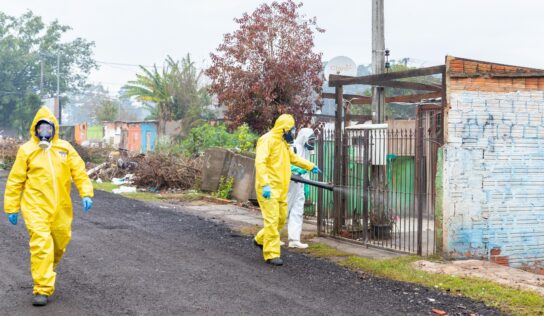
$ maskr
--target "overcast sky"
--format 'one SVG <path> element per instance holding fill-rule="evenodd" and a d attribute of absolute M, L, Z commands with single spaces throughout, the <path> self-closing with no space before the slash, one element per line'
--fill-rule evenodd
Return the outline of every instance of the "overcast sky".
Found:
<path fill-rule="evenodd" d="M 188 1 L 176 0 L 4 0 L 0 5 L 0 10 L 11 15 L 19 15 L 29 9 L 49 22 L 55 19 L 74 28 L 66 38 L 82 37 L 96 42 L 95 59 L 102 62 L 100 69 L 91 75 L 91 82 L 101 82 L 113 92 L 127 81 L 133 79 L 138 68 L 110 63 L 151 65 L 155 63 L 161 64 L 167 54 L 177 59 L 190 52 L 200 68 L 209 64 L 209 52 L 213 51 L 221 41 L 223 34 L 232 32 L 236 26 L 232 19 L 256 8 L 263 1 L 247 0 L 208 0 Z M 385 41 L 393 59 L 408 57 L 415 59 L 425 66 L 441 64 L 447 54 L 456 56 L 538 68 L 544 68 L 543 20 L 544 0 L 385 0 Z M 371 0 L 306 0 L 301 11 L 310 17 L 317 17 L 318 24 L 327 31 L 317 35 L 315 51 L 323 52 L 324 61 L 339 55 L 349 56 L 358 64 L 366 64 L 371 62 Z"/>

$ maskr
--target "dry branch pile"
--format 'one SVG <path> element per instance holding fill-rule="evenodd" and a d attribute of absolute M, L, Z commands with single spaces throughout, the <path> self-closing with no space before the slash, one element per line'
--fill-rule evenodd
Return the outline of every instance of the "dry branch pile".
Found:
<path fill-rule="evenodd" d="M 156 154 L 152 154 L 142 158 L 138 163 L 139 164 L 135 171 L 135 177 L 134 182 L 138 187 L 153 188 L 154 190 L 169 189 L 175 188 L 184 190 L 194 188 L 196 184 L 200 182 L 202 166 L 202 158 L 189 158 L 177 155 Z"/>
<path fill-rule="evenodd" d="M 9 138 L 5 139 L 0 139 L 0 169 L 4 168 L 9 169 L 14 161 L 16 157 L 18 149 L 21 143 L 14 139 Z"/>

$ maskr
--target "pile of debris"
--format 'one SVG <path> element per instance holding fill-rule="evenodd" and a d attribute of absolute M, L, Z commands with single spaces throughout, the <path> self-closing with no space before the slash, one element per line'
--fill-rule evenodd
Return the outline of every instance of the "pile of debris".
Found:
<path fill-rule="evenodd" d="M 142 154 L 130 156 L 126 153 L 121 152 L 112 152 L 107 161 L 91 169 L 87 172 L 90 178 L 99 182 L 111 182 L 118 185 L 131 184 L 149 191 L 155 192 L 163 190 L 167 190 L 174 191 L 191 189 L 197 187 L 201 180 L 202 166 L 202 158 L 189 158 L 179 155 L 153 154 L 144 155 Z"/>
<path fill-rule="evenodd" d="M 0 169 L 10 169 L 16 157 L 18 149 L 21 144 L 22 143 L 13 138 L 0 138 Z"/>
<path fill-rule="evenodd" d="M 116 178 L 126 178 L 124 177 L 130 174 L 133 174 L 139 165 L 138 161 L 142 159 L 142 155 L 132 156 L 125 152 L 116 151 L 112 151 L 108 156 L 107 161 L 96 166 L 90 169 L 87 173 L 91 179 L 95 180 L 99 182 L 105 181 L 109 182 Z"/>
<path fill-rule="evenodd" d="M 194 188 L 201 181 L 202 158 L 189 158 L 179 155 L 153 154 L 144 157 L 138 162 L 138 166 L 135 171 L 134 183 L 139 187 L 149 188 L 153 191 L 157 191 L 165 189 L 178 189 L 185 190 Z"/>

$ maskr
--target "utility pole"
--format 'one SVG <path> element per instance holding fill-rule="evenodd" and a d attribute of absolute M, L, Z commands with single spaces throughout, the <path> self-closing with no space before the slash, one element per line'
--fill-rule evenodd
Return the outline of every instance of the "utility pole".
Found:
<path fill-rule="evenodd" d="M 43 57 L 40 53 L 40 96 L 43 97 L 43 92 L 44 74 L 44 62 Z"/>
<path fill-rule="evenodd" d="M 61 125 L 62 121 L 62 110 L 60 98 L 60 51 L 58 51 L 57 54 L 57 89 L 56 93 L 58 105 L 58 116 L 59 114 L 58 121 L 59 125 Z"/>
<path fill-rule="evenodd" d="M 385 72 L 385 56 L 384 21 L 384 0 L 372 0 L 372 66 L 373 74 L 381 74 Z M 374 86 L 372 89 L 372 123 L 383 123 L 385 119 L 385 98 L 384 87 L 380 87 Z"/>
<path fill-rule="evenodd" d="M 384 0 L 372 0 L 372 66 L 374 75 L 385 73 L 385 50 L 384 27 Z M 382 193 L 387 191 L 385 171 L 385 166 L 373 163 L 369 175 L 370 179 L 369 183 L 370 187 L 368 193 L 372 212 L 377 213 L 383 216 L 385 211 L 385 200 L 387 195 Z M 384 87 L 374 86 L 372 89 L 372 123 L 377 124 L 385 123 L 385 94 Z M 379 144 L 385 141 L 387 134 L 382 134 L 380 130 L 372 130 L 367 135 L 371 135 L 372 141 Z M 365 150 L 375 150 L 370 147 L 367 141 Z M 363 214 L 364 218 L 368 218 L 367 214 Z"/>

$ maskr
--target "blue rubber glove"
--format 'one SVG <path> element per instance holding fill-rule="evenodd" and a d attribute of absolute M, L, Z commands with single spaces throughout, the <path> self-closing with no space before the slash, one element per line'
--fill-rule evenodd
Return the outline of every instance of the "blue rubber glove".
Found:
<path fill-rule="evenodd" d="M 87 213 L 92 207 L 93 203 L 90 197 L 84 197 L 82 201 L 83 202 L 84 212 Z"/>
<path fill-rule="evenodd" d="M 291 165 L 291 171 L 295 173 L 298 173 L 299 175 L 303 175 L 307 173 L 307 171 L 303 169 L 296 166 Z"/>
<path fill-rule="evenodd" d="M 13 225 L 16 225 L 18 221 L 18 213 L 11 213 L 13 214 L 8 214 L 8 218 L 9 222 Z"/>
<path fill-rule="evenodd" d="M 316 166 L 314 166 L 311 171 L 313 174 L 317 174 L 321 172 L 321 170 Z"/>
<path fill-rule="evenodd" d="M 269 185 L 265 185 L 263 188 L 262 196 L 267 199 L 270 199 L 271 195 L 271 189 Z"/>

